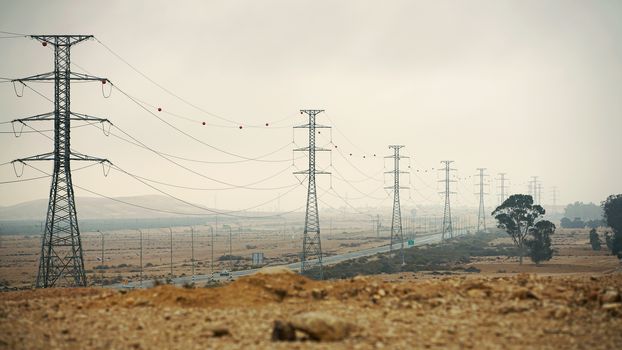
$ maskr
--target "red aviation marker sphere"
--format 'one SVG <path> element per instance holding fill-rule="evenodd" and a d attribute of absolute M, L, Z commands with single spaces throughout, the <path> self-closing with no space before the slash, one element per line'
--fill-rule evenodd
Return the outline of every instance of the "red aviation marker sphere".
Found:
<path fill-rule="evenodd" d="M 202 125 L 206 125 L 206 122 L 202 122 Z"/>
<path fill-rule="evenodd" d="M 106 84 L 106 80 L 104 79 L 102 79 L 101 82 L 102 84 Z"/>
<path fill-rule="evenodd" d="M 268 125 L 269 127 L 269 123 L 265 123 L 266 128 Z"/>
<path fill-rule="evenodd" d="M 159 107 L 157 108 L 158 112 L 161 112 L 162 110 L 163 109 Z"/>
<path fill-rule="evenodd" d="M 43 41 L 42 44 L 42 46 L 45 46 L 43 47 L 47 46 L 47 42 Z"/>
<path fill-rule="evenodd" d="M 242 129 L 244 127 L 240 125 L 239 128 L 240 129 Z"/>

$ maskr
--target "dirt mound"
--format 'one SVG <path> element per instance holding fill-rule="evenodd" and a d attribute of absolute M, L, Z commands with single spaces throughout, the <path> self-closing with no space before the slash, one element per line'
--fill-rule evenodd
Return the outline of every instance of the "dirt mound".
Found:
<path fill-rule="evenodd" d="M 273 302 L 280 302 L 289 297 L 297 297 L 305 294 L 306 290 L 311 288 L 316 282 L 294 273 L 280 272 L 270 272 L 266 273 L 259 273 L 241 278 L 233 282 L 220 287 L 199 288 L 185 288 L 168 285 L 160 285 L 153 288 L 119 293 L 112 291 L 102 294 L 86 306 L 98 308 L 107 305 L 120 305 L 129 307 L 156 306 L 205 307 L 214 308 L 223 308 L 243 305 L 250 306 Z"/>

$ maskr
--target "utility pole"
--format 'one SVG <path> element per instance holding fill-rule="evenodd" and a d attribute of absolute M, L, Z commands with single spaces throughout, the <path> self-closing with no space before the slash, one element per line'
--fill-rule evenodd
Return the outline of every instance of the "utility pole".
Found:
<path fill-rule="evenodd" d="M 104 285 L 104 242 L 104 234 L 102 231 L 98 230 L 96 231 L 99 232 L 101 236 L 101 282 L 102 288 Z"/>
<path fill-rule="evenodd" d="M 484 175 L 485 168 L 477 168 L 479 173 L 475 176 L 479 176 L 479 205 L 478 218 L 477 231 L 480 232 L 486 230 L 486 215 L 484 203 L 484 195 L 488 193 L 484 193 L 484 177 L 489 175 Z"/>
<path fill-rule="evenodd" d="M 139 254 L 140 272 L 139 282 L 142 289 L 143 283 L 143 234 L 141 230 L 139 228 L 139 239 L 140 243 L 139 247 L 140 251 Z"/>
<path fill-rule="evenodd" d="M 509 179 L 505 178 L 506 173 L 499 173 L 497 174 L 501 177 L 500 178 L 496 180 L 500 181 L 500 186 L 497 187 L 500 189 L 500 196 L 499 205 L 502 204 L 505 200 L 506 187 L 505 182 Z"/>
<path fill-rule="evenodd" d="M 191 270 L 192 275 L 191 279 L 194 284 L 195 281 L 195 267 L 194 248 L 194 228 L 195 227 L 191 226 Z"/>
<path fill-rule="evenodd" d="M 380 236 L 380 232 L 381 226 L 380 217 L 377 213 L 376 218 L 376 235 L 378 239 Z"/>
<path fill-rule="evenodd" d="M 229 230 L 229 258 L 228 256 L 229 264 L 229 271 L 231 272 L 233 271 L 232 254 L 232 229 L 230 225 L 223 225 L 223 229 L 224 228 Z"/>
<path fill-rule="evenodd" d="M 321 148 L 315 146 L 316 129 L 321 128 L 331 128 L 327 126 L 316 124 L 316 116 L 324 110 L 300 110 L 300 114 L 306 114 L 309 120 L 308 124 L 296 126 L 293 128 L 305 128 L 309 129 L 309 142 L 308 147 L 297 148 L 293 151 L 303 151 L 308 152 L 308 170 L 296 172 L 293 174 L 304 174 L 308 175 L 308 190 L 306 207 L 305 224 L 303 235 L 303 246 L 301 260 L 301 274 L 311 275 L 314 267 L 318 267 L 314 277 L 319 279 L 323 279 L 322 255 L 320 233 L 320 224 L 316 188 L 316 182 L 315 175 L 320 174 L 331 174 L 328 172 L 316 170 L 316 151 L 330 151 L 329 149 Z"/>
<path fill-rule="evenodd" d="M 92 38 L 92 35 L 31 35 L 30 37 L 42 43 L 43 46 L 51 45 L 54 49 L 54 71 L 19 79 L 14 79 L 13 83 L 54 81 L 54 111 L 26 118 L 13 120 L 12 123 L 18 122 L 22 124 L 38 121 L 54 121 L 54 151 L 52 152 L 15 160 L 11 163 L 19 162 L 23 164 L 27 162 L 52 160 L 54 165 L 45 226 L 43 236 L 36 284 L 37 288 L 61 287 L 72 286 L 87 287 L 87 281 L 84 265 L 84 260 L 72 183 L 70 161 L 89 161 L 101 163 L 110 163 L 105 159 L 92 157 L 72 151 L 70 143 L 71 120 L 75 120 L 105 123 L 109 120 L 71 112 L 70 107 L 70 82 L 75 80 L 86 81 L 98 81 L 105 85 L 107 79 L 84 74 L 71 72 L 70 52 L 73 45 Z"/>
<path fill-rule="evenodd" d="M 173 276 L 173 232 L 171 227 L 169 227 L 170 237 L 170 277 L 172 280 Z"/>
<path fill-rule="evenodd" d="M 450 171 L 454 171 L 457 169 L 450 168 L 450 164 L 454 162 L 450 160 L 441 161 L 441 163 L 444 164 L 444 169 L 439 169 L 445 171 L 445 180 L 438 180 L 445 183 L 445 190 L 442 192 L 438 192 L 445 195 L 445 199 L 444 212 L 442 226 L 442 241 L 444 241 L 448 238 L 446 237 L 453 238 L 453 230 L 451 212 L 450 199 L 450 195 L 456 193 L 450 191 L 450 182 L 457 182 L 454 180 L 450 180 Z"/>
<path fill-rule="evenodd" d="M 214 230 L 212 226 L 210 224 L 209 229 L 210 227 L 211 245 L 211 278 L 215 277 L 214 276 Z"/>
<path fill-rule="evenodd" d="M 393 189 L 394 198 L 393 199 L 393 207 L 391 227 L 390 247 L 390 251 L 393 252 L 393 245 L 399 242 L 400 246 L 400 252 L 402 263 L 402 265 L 405 265 L 404 254 L 403 247 L 404 249 L 404 241 L 401 215 L 400 194 L 400 189 L 406 189 L 409 187 L 400 187 L 400 174 L 409 172 L 399 171 L 400 159 L 410 157 L 404 156 L 400 156 L 400 149 L 404 147 L 403 145 L 389 145 L 389 149 L 393 149 L 393 155 L 384 157 L 387 158 L 392 158 L 394 163 L 394 167 L 392 171 L 384 172 L 393 174 L 393 186 L 385 187 L 385 189 Z"/>

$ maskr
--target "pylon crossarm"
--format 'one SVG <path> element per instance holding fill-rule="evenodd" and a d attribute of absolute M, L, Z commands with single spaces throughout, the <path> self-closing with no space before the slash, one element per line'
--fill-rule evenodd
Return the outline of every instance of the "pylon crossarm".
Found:
<path fill-rule="evenodd" d="M 74 152 L 71 152 L 70 160 L 83 161 L 89 161 L 98 162 L 105 163 L 103 162 L 111 163 L 109 160 L 101 158 L 93 157 Z"/>
<path fill-rule="evenodd" d="M 101 118 L 88 115 L 84 114 L 71 112 L 70 114 L 76 118 L 71 118 L 71 120 L 93 121 L 94 121 L 111 123 L 109 124 L 113 125 L 111 121 L 105 118 Z"/>
<path fill-rule="evenodd" d="M 76 44 L 82 41 L 94 38 L 93 35 L 30 35 L 31 38 L 53 45 L 66 46 Z M 61 39 L 61 43 L 58 43 L 59 39 Z"/>
<path fill-rule="evenodd" d="M 312 126 L 309 124 L 305 124 L 301 125 L 295 126 L 292 128 L 309 128 Z M 327 126 L 323 125 L 315 124 L 313 127 L 317 129 L 318 128 L 332 128 L 331 126 Z"/>
<path fill-rule="evenodd" d="M 23 83 L 25 81 L 53 81 L 55 78 L 55 73 L 53 72 L 47 72 L 49 73 L 44 73 L 31 76 L 17 79 L 13 79 L 12 82 L 19 82 Z"/>
<path fill-rule="evenodd" d="M 23 123 L 29 121 L 47 121 L 54 120 L 54 112 L 48 112 L 46 113 L 45 113 L 29 117 L 11 120 L 12 123 L 18 122 Z"/>
<path fill-rule="evenodd" d="M 73 80 L 92 81 L 108 81 L 108 79 L 106 78 L 93 76 L 86 74 L 80 73 L 70 72 L 70 79 Z"/>
<path fill-rule="evenodd" d="M 18 159 L 12 161 L 12 163 L 18 162 L 22 163 L 30 161 L 39 161 L 50 160 L 54 160 L 54 153 L 50 152 L 51 153 L 47 153 Z"/>

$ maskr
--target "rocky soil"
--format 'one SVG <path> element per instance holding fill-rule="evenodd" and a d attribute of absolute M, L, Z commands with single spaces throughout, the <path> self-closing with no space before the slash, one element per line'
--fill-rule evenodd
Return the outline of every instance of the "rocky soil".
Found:
<path fill-rule="evenodd" d="M 161 286 L 146 290 L 122 291 L 92 288 L 25 291 L 0 293 L 0 349 L 326 349 L 333 349 L 492 348 L 622 349 L 622 273 L 593 276 L 541 277 L 523 274 L 511 277 L 452 276 L 447 278 L 388 282 L 379 277 L 358 277 L 348 280 L 321 282 L 309 280 L 296 274 L 275 271 L 242 278 L 224 287 L 186 289 L 169 286 Z"/>

